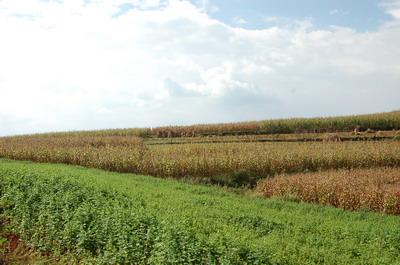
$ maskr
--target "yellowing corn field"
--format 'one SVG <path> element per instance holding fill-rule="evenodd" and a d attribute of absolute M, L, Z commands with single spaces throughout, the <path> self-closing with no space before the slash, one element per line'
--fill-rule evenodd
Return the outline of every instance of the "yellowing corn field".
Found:
<path fill-rule="evenodd" d="M 322 142 L 266 143 L 214 143 L 148 146 L 142 138 L 131 136 L 127 137 L 111 136 L 93 136 L 89 137 L 65 136 L 42 137 L 38 136 L 24 136 L 26 137 L 4 138 L 0 139 L 0 156 L 6 158 L 39 162 L 63 163 L 86 166 L 121 172 L 127 172 L 144 174 L 163 177 L 184 178 L 193 178 L 199 180 L 207 180 L 220 176 L 230 176 L 238 172 L 242 173 L 254 179 L 259 179 L 281 173 L 312 171 L 343 168 L 366 168 L 386 166 L 400 166 L 400 141 L 392 141 L 377 142 L 371 141 L 343 142 Z"/>
<path fill-rule="evenodd" d="M 359 131 L 365 131 L 369 129 L 378 130 L 400 130 L 400 111 L 374 114 L 322 118 L 303 118 L 281 119 L 259 121 L 219 124 L 204 124 L 188 126 L 170 126 L 154 128 L 150 133 L 158 137 L 171 137 L 215 135 L 238 135 L 261 134 L 277 134 L 300 133 L 318 133 L 335 132 L 352 131 L 356 129 Z"/>
<path fill-rule="evenodd" d="M 341 170 L 329 171 L 313 173 L 303 173 L 290 176 L 282 175 L 264 180 L 258 183 L 256 190 L 266 197 L 270 197 L 277 196 L 306 202 L 324 204 L 350 210 L 364 209 L 382 212 L 392 214 L 400 214 L 400 170 L 397 168 L 375 168 L 371 169 L 363 169 Z"/>
<path fill-rule="evenodd" d="M 271 135 L 282 134 L 325 133 L 332 132 L 351 132 L 355 130 L 358 132 L 379 131 L 400 131 L 400 111 L 371 114 L 346 116 L 330 117 L 304 118 L 277 119 L 257 121 L 213 124 L 202 124 L 183 126 L 167 126 L 151 128 L 136 128 L 114 129 L 91 131 L 57 132 L 42 134 L 40 136 L 132 136 L 160 138 L 194 137 L 205 136 L 230 136 L 263 135 L 267 134 Z"/>

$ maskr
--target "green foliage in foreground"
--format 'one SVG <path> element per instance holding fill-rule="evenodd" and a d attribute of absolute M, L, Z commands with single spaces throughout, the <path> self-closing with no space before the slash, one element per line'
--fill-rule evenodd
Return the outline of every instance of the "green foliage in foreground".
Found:
<path fill-rule="evenodd" d="M 79 262 L 99 264 L 122 264 L 126 263 L 149 264 L 400 264 L 400 218 L 365 212 L 352 213 L 337 209 L 305 204 L 262 199 L 236 195 L 215 187 L 198 186 L 150 177 L 113 173 L 73 166 L 28 163 L 0 160 L 0 191 L 1 205 L 14 222 L 13 227 L 28 241 L 40 249 L 58 254 L 72 253 Z"/>

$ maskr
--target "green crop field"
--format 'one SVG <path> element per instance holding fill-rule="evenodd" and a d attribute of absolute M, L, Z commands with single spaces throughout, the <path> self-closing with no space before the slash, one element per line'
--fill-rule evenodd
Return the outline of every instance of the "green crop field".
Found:
<path fill-rule="evenodd" d="M 368 212 L 347 212 L 339 209 L 284 201 L 274 199 L 270 200 L 234 194 L 220 188 L 187 184 L 176 181 L 128 174 L 113 173 L 81 167 L 0 160 L 1 202 L 2 211 L 11 218 L 13 226 L 23 239 L 42 251 L 51 251 L 55 256 L 70 255 L 72 262 L 103 264 L 316 264 L 400 264 L 400 218 Z"/>

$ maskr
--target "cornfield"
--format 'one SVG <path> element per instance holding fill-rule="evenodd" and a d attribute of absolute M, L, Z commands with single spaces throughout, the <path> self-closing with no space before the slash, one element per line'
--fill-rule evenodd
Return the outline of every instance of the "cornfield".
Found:
<path fill-rule="evenodd" d="M 346 116 L 322 118 L 302 118 L 282 119 L 246 122 L 237 123 L 215 124 L 204 124 L 188 126 L 173 126 L 159 127 L 152 130 L 151 134 L 160 138 L 167 137 L 187 137 L 211 135 L 238 135 L 261 134 L 278 134 L 301 133 L 315 133 L 338 132 L 346 132 L 355 130 L 360 131 L 365 131 L 369 129 L 374 130 L 400 130 L 400 111 L 393 112 L 383 113 L 363 115 Z"/>
<path fill-rule="evenodd" d="M 331 117 L 305 118 L 278 119 L 257 121 L 213 124 L 203 124 L 184 126 L 167 126 L 152 128 L 139 128 L 113 129 L 90 131 L 58 132 L 40 134 L 40 136 L 46 136 L 50 137 L 55 136 L 135 136 L 147 138 L 166 138 L 187 137 L 210 136 L 225 136 L 232 135 L 236 136 L 251 135 L 274 134 L 290 134 L 339 132 L 364 131 L 372 130 L 379 131 L 400 130 L 400 111 L 392 111 L 394 112 L 360 115 Z"/>
<path fill-rule="evenodd" d="M 258 183 L 257 191 L 266 197 L 270 197 L 275 196 L 307 202 L 314 203 L 323 204 L 350 210 L 365 209 L 382 212 L 390 214 L 400 214 L 400 170 L 397 168 L 376 168 L 372 169 L 364 169 L 342 170 L 313 173 L 306 173 L 289 176 L 282 175 L 274 178 L 264 180 Z"/>
<path fill-rule="evenodd" d="M 26 136 L 24 137 L 9 137 L 0 139 L 0 157 L 21 160 L 29 160 L 37 162 L 62 163 L 79 165 L 121 172 L 131 172 L 162 177 L 185 178 L 192 178 L 198 180 L 211 180 L 215 177 L 222 176 L 230 177 L 240 172 L 251 178 L 258 179 L 277 174 L 343 168 L 366 168 L 386 166 L 400 166 L 400 141 L 366 142 L 316 142 L 304 143 L 300 142 L 288 143 L 224 143 L 169 145 L 158 145 L 148 146 L 141 138 L 132 136 L 126 137 L 108 136 L 79 137 L 75 136 L 55 137 Z"/>
<path fill-rule="evenodd" d="M 234 135 L 220 136 L 216 135 L 187 137 L 161 138 L 153 137 L 145 138 L 146 145 L 182 144 L 193 143 L 223 143 L 258 142 L 314 142 L 326 141 L 326 139 L 332 135 L 332 133 L 292 133 L 290 134 L 269 134 L 247 135 Z M 367 131 L 355 133 L 353 132 L 338 132 L 333 134 L 337 134 L 341 141 L 367 141 L 390 140 L 399 140 L 400 132 L 394 131 L 374 131 L 371 130 Z"/>

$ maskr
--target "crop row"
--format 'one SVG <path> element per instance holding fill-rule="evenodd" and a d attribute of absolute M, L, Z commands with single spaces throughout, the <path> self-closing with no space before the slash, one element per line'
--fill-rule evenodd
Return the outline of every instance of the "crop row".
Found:
<path fill-rule="evenodd" d="M 400 214 L 400 169 L 396 168 L 377 168 L 371 169 L 342 170 L 312 173 L 305 173 L 288 176 L 284 175 L 269 179 L 266 179 L 258 183 L 257 189 L 264 197 L 271 197 L 275 196 L 313 203 L 323 204 L 341 208 L 348 210 L 367 209 L 392 214 Z"/>
<path fill-rule="evenodd" d="M 92 138 L 88 139 L 76 137 L 72 140 L 68 137 L 61 137 L 42 139 L 38 136 L 22 138 L 0 138 L 0 157 L 21 160 L 28 160 L 40 162 L 62 163 L 79 165 L 121 172 L 127 172 L 144 174 L 162 177 L 187 178 L 203 181 L 208 181 L 236 186 L 247 184 L 254 184 L 257 179 L 281 173 L 299 172 L 343 168 L 366 168 L 386 166 L 393 167 L 400 166 L 400 141 L 370 142 L 352 142 L 324 143 L 320 142 L 302 143 L 228 143 L 168 145 L 146 146 L 140 138 L 129 139 L 124 137 Z M 82 144 L 78 145 L 81 138 Z"/>

